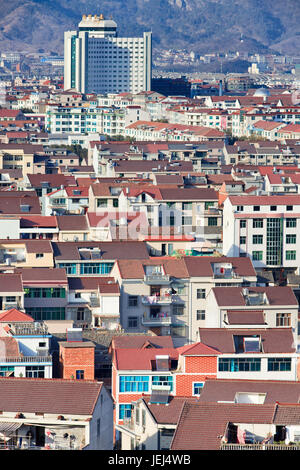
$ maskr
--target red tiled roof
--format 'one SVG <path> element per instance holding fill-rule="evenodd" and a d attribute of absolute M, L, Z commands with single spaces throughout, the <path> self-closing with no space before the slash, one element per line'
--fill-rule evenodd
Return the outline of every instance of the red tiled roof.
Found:
<path fill-rule="evenodd" d="M 121 336 L 116 336 L 112 338 L 111 347 L 114 349 L 143 349 L 146 347 L 152 347 L 156 349 L 167 348 L 174 348 L 172 337 L 170 336 L 161 336 L 139 335 L 123 335 Z"/>
<path fill-rule="evenodd" d="M 200 342 L 199 342 L 192 345 L 188 345 L 181 347 L 177 348 L 178 351 L 180 355 L 185 356 L 206 356 L 217 355 L 221 353 L 217 350 L 212 348 Z"/>
<path fill-rule="evenodd" d="M 25 313 L 18 310 L 14 308 L 12 308 L 0 314 L 0 322 L 26 322 L 26 323 L 30 322 L 34 322 L 34 319 L 30 316 Z"/>
<path fill-rule="evenodd" d="M 257 205 L 261 206 L 264 205 L 277 205 L 281 206 L 286 205 L 300 205 L 300 195 L 281 195 L 280 196 L 274 195 L 269 196 L 267 195 L 254 196 L 252 195 L 230 196 L 228 197 L 232 204 L 233 205 L 246 205 L 244 206 Z"/>
<path fill-rule="evenodd" d="M 57 226 L 57 221 L 56 216 L 46 216 L 39 215 L 35 216 L 31 216 L 21 217 L 20 220 L 20 228 L 42 227 L 52 228 L 56 228 Z"/>
<path fill-rule="evenodd" d="M 220 450 L 221 439 L 225 433 L 228 422 L 239 423 L 270 424 L 273 422 L 273 418 L 276 405 L 235 404 L 215 403 L 203 403 L 193 404 L 186 402 L 183 407 L 171 445 L 170 450 Z"/>
<path fill-rule="evenodd" d="M 0 377 L 0 409 L 4 412 L 21 412 L 25 414 L 38 412 L 61 415 L 67 414 L 74 415 L 92 415 L 100 393 L 103 383 L 94 381 L 80 380 L 48 379 L 6 378 Z"/>
<path fill-rule="evenodd" d="M 162 348 L 158 350 L 150 348 L 151 349 L 115 349 L 115 361 L 117 370 L 133 370 L 140 371 L 153 370 L 153 366 L 152 362 L 156 360 L 155 359 L 157 355 L 167 355 L 173 360 L 178 360 L 178 351 L 174 348 Z"/>
<path fill-rule="evenodd" d="M 298 403 L 300 395 L 300 382 L 298 381 L 271 380 L 235 379 L 206 379 L 204 387 L 201 393 L 200 400 L 202 402 L 234 401 L 237 392 L 258 393 L 265 393 L 265 404 L 269 404 L 277 402 L 286 403 Z"/>
<path fill-rule="evenodd" d="M 281 328 L 266 328 L 262 329 L 252 328 L 241 329 L 223 328 L 199 328 L 200 341 L 210 347 L 220 351 L 222 353 L 229 354 L 233 354 L 237 353 L 234 342 L 234 336 L 249 336 L 253 335 L 260 336 L 261 340 L 262 350 L 261 352 L 253 353 L 251 354 L 282 353 L 290 354 L 296 352 L 296 350 L 294 346 L 293 333 L 291 328 Z"/>

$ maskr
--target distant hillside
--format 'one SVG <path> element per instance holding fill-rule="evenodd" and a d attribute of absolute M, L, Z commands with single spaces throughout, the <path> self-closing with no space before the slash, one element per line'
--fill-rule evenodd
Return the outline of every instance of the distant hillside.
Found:
<path fill-rule="evenodd" d="M 289 54 L 299 54 L 300 26 L 300 0 L 223 0 L 104 0 L 100 2 L 87 0 L 0 0 L 0 51 L 8 50 L 31 51 L 43 48 L 48 51 L 63 52 L 63 31 L 76 28 L 82 14 L 97 14 L 112 15 L 118 24 L 120 35 L 139 35 L 144 31 L 152 30 L 153 34 L 154 46 L 165 48 L 184 48 L 202 53 L 220 51 L 245 51 L 256 52 L 277 51 Z"/>

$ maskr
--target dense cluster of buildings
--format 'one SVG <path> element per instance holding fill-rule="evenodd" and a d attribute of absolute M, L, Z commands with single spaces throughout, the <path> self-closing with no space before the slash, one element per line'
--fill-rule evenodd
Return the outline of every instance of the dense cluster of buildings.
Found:
<path fill-rule="evenodd" d="M 165 95 L 151 89 L 151 32 L 140 38 L 118 38 L 115 21 L 92 15 L 82 17 L 78 30 L 65 33 L 65 80 L 18 79 L 6 84 L 0 115 L 0 448 L 10 449 L 169 450 L 300 449 L 300 359 L 299 336 L 300 265 L 300 101 L 296 87 L 248 88 L 238 93 L 222 93 L 222 84 L 194 87 L 195 97 Z"/>

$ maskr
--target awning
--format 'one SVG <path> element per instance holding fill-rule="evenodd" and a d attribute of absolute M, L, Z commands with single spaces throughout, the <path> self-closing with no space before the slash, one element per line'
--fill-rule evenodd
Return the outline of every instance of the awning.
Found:
<path fill-rule="evenodd" d="M 22 423 L 18 423 L 4 422 L 0 422 L 0 434 L 3 434 L 4 436 L 8 436 L 12 434 L 24 424 Z"/>

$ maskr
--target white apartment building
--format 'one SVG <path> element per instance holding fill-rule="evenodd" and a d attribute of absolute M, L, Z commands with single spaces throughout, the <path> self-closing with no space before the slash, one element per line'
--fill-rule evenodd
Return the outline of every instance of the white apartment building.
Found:
<path fill-rule="evenodd" d="M 125 331 L 136 333 L 145 332 L 149 330 L 160 335 L 171 335 L 176 347 L 197 340 L 197 333 L 200 327 L 205 327 L 210 316 L 210 310 L 207 306 L 207 300 L 212 289 L 219 286 L 251 286 L 256 284 L 256 275 L 250 259 L 217 257 L 190 256 L 179 259 L 172 257 L 156 257 L 149 260 L 117 260 L 111 272 L 111 276 L 117 280 L 120 286 L 120 304 L 121 324 Z"/>
<path fill-rule="evenodd" d="M 64 70 L 64 86 L 66 90 L 73 88 L 83 93 L 95 93 L 99 94 L 128 92 L 137 93 L 141 91 L 147 91 L 151 89 L 152 59 L 152 32 L 147 32 L 140 38 L 133 38 L 117 37 L 117 24 L 112 20 L 105 20 L 102 15 L 83 15 L 78 31 L 65 31 Z"/>
<path fill-rule="evenodd" d="M 264 196 L 244 196 L 230 196 L 224 201 L 223 218 L 223 253 L 227 256 L 251 256 L 254 267 L 259 268 L 267 267 L 272 268 L 288 268 L 294 271 L 299 269 L 300 263 L 300 253 L 296 246 L 300 236 L 300 195 Z"/>
<path fill-rule="evenodd" d="M 259 329 L 280 328 L 291 328 L 294 338 L 295 345 L 298 340 L 298 302 L 291 287 L 286 286 L 258 287 L 253 286 L 249 287 L 222 287 L 218 286 L 211 289 L 208 294 L 206 301 L 207 316 L 204 326 L 208 328 L 255 328 Z"/>
<path fill-rule="evenodd" d="M 219 351 L 217 370 L 217 379 L 269 380 L 294 381 L 297 379 L 298 353 L 294 343 L 291 328 L 263 328 L 259 329 L 253 328 L 239 328 L 235 329 L 213 328 L 201 328 L 199 333 L 201 342 Z"/>

